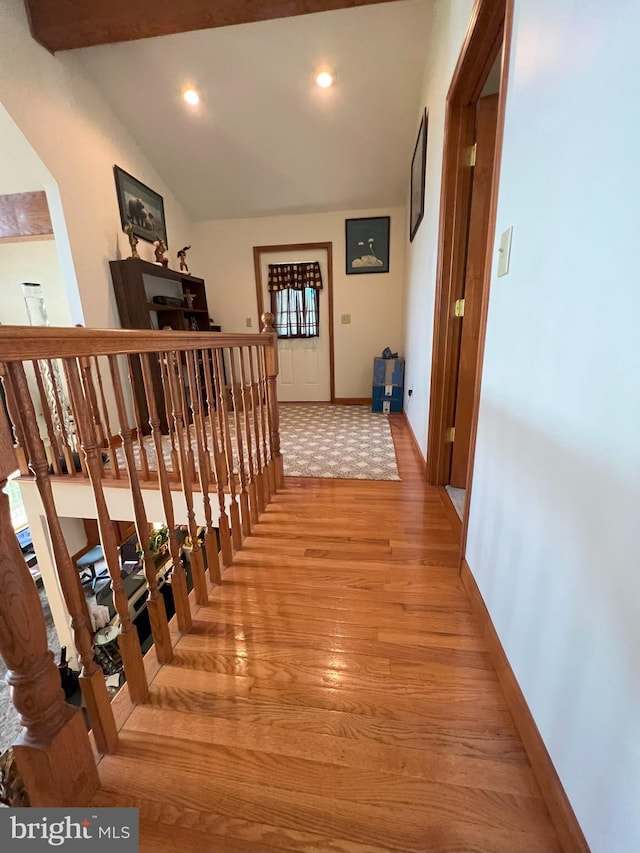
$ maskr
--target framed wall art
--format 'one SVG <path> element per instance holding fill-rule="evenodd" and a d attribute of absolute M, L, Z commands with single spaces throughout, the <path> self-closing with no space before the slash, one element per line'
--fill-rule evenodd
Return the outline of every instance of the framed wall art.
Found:
<path fill-rule="evenodd" d="M 349 219 L 345 220 L 346 252 L 346 274 L 356 274 L 389 273 L 389 258 L 390 216 Z"/>
<path fill-rule="evenodd" d="M 425 108 L 421 121 L 412 160 L 411 171 L 410 229 L 410 241 L 412 242 L 422 220 L 424 213 L 425 189 L 426 156 L 427 144 L 428 116 Z"/>
<path fill-rule="evenodd" d="M 168 245 L 167 237 L 163 198 L 151 189 L 116 165 L 114 165 L 114 173 L 118 202 L 123 230 L 129 221 L 132 225 L 133 233 L 139 238 L 152 243 L 161 239 Z"/>

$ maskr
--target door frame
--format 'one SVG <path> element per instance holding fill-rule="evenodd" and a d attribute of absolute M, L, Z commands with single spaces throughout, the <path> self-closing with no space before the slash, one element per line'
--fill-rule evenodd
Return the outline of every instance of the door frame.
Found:
<path fill-rule="evenodd" d="M 483 270 L 479 342 L 475 370 L 475 384 L 464 514 L 461 539 L 461 559 L 465 551 L 476 439 L 491 274 L 496 226 L 497 204 L 505 115 L 514 0 L 477 0 L 446 98 L 442 181 L 440 207 L 429 421 L 427 445 L 426 476 L 431 485 L 445 485 L 449 476 L 452 446 L 446 439 L 446 430 L 453 425 L 460 327 L 454 315 L 455 300 L 462 296 L 464 285 L 468 215 L 472 186 L 470 167 L 465 168 L 465 150 L 473 144 L 475 109 L 490 68 L 502 48 L 499 98 L 487 244 Z"/>
<path fill-rule="evenodd" d="M 264 312 L 262 268 L 262 255 L 281 252 L 325 250 L 327 254 L 327 281 L 326 286 L 328 298 L 327 308 L 329 315 L 329 359 L 330 381 L 330 403 L 335 403 L 335 372 L 334 339 L 333 294 L 333 265 L 332 242 L 315 242 L 311 243 L 284 244 L 261 246 L 253 246 L 253 252 L 258 316 L 260 321 Z"/>

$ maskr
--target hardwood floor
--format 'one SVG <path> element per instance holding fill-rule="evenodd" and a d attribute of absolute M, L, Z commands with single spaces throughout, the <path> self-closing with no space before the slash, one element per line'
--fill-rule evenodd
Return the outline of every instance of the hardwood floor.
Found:
<path fill-rule="evenodd" d="M 160 668 L 151 685 L 151 703 L 133 709 L 123 727 L 119 752 L 100 761 L 101 788 L 92 805 L 140 807 L 141 853 L 217 853 L 287 851 L 354 853 L 393 851 L 552 853 L 560 847 L 457 572 L 457 536 L 438 490 L 425 485 L 407 428 L 398 416 L 392 420 L 402 482 L 287 480 L 285 490 L 276 496 L 207 605 L 196 611 L 192 633 L 179 639 L 173 664 Z"/>

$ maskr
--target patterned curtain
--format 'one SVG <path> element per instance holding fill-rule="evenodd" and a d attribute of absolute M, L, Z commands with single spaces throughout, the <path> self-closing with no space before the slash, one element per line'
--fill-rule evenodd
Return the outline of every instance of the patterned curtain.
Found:
<path fill-rule="evenodd" d="M 305 288 L 322 289 L 323 285 L 319 261 L 312 262 L 281 264 L 269 264 L 268 288 L 269 292 L 287 290 L 304 290 Z"/>

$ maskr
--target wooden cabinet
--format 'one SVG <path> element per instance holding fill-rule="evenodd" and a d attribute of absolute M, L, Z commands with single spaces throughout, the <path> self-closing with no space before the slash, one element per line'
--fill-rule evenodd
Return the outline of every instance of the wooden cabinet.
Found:
<path fill-rule="evenodd" d="M 205 285 L 202 279 L 139 259 L 128 259 L 110 262 L 112 281 L 121 324 L 124 329 L 163 329 L 168 327 L 176 331 L 209 331 L 210 327 Z M 143 424 L 143 430 L 148 433 L 148 413 L 139 359 L 132 358 L 132 369 L 135 395 Z M 152 378 L 158 412 L 163 433 L 168 431 L 160 368 L 156 358 L 152 358 Z"/>
<path fill-rule="evenodd" d="M 162 329 L 167 326 L 177 331 L 190 330 L 209 331 L 209 317 L 204 280 L 188 274 L 179 272 L 139 259 L 110 262 L 111 274 L 122 328 L 137 329 Z"/>

